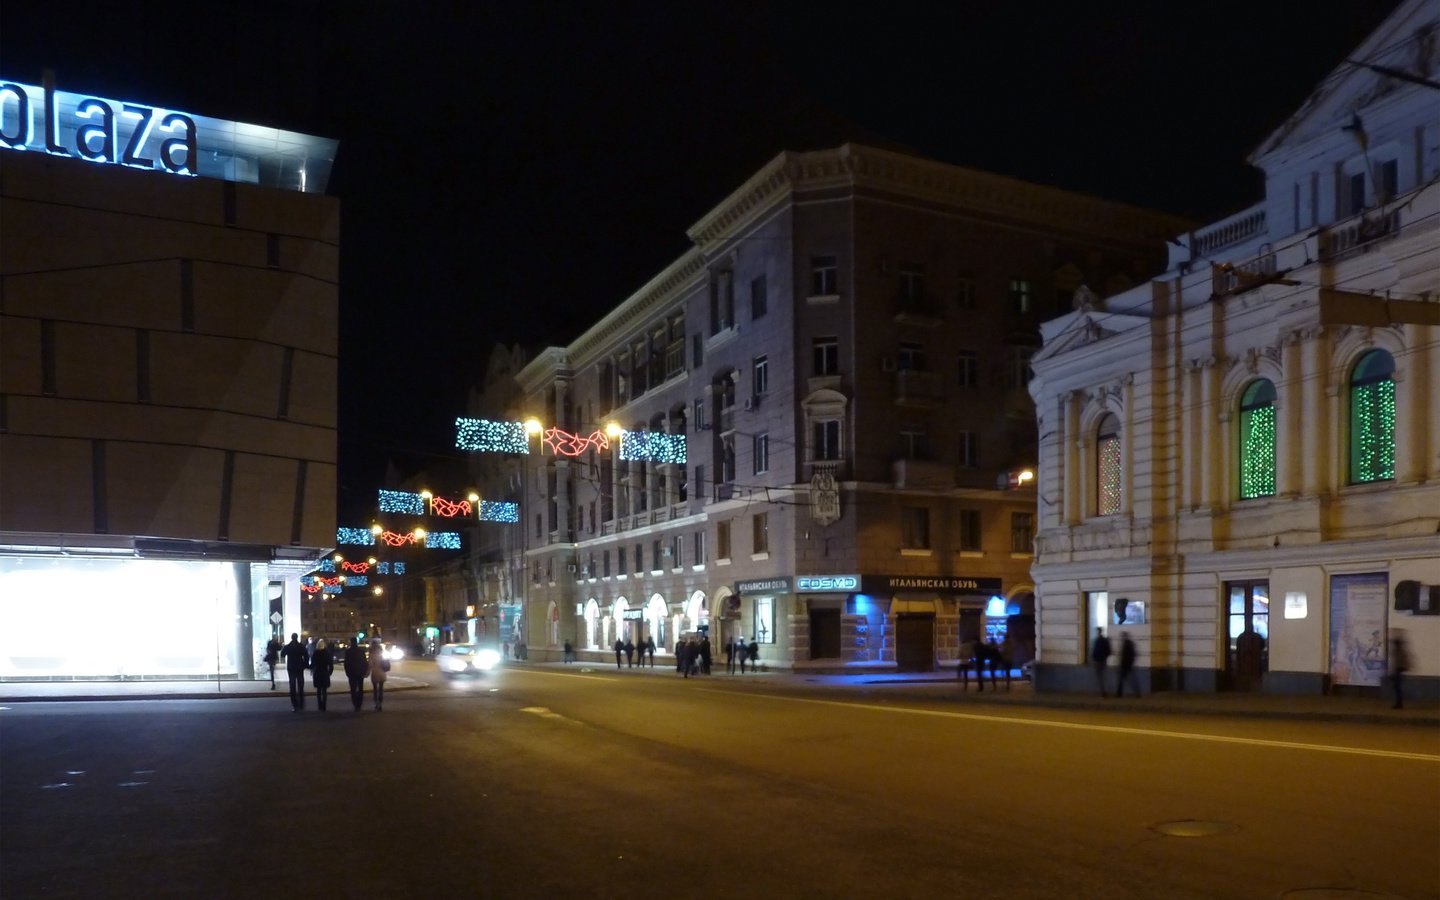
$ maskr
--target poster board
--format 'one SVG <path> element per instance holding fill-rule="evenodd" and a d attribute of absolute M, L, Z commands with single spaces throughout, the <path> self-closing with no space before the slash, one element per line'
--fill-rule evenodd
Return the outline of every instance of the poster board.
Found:
<path fill-rule="evenodd" d="M 1330 671 L 1333 684 L 1380 687 L 1386 671 L 1386 610 L 1389 591 L 1387 572 L 1332 576 L 1330 582 Z"/>

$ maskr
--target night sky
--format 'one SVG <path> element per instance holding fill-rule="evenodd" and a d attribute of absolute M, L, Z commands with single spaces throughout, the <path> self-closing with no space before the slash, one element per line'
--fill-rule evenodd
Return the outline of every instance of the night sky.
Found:
<path fill-rule="evenodd" d="M 306 2 L 91 3 L 6 1 L 0 4 L 0 76 L 34 84 L 51 67 L 62 89 L 336 138 L 341 142 L 329 192 L 342 200 L 341 325 L 341 514 L 368 517 L 388 459 L 435 468 L 454 460 L 453 420 L 495 343 L 566 344 L 686 249 L 685 230 L 776 153 L 860 141 L 1211 221 L 1260 199 L 1260 180 L 1243 158 L 1397 6 L 1396 0 L 1345 0 L 1067 3 L 981 2 L 786 3 Z"/>

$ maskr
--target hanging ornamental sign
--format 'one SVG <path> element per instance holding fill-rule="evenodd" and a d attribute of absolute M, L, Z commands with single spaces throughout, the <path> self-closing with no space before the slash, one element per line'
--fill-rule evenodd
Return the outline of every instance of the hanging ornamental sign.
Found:
<path fill-rule="evenodd" d="M 841 518 L 840 496 L 838 486 L 832 471 L 827 468 L 816 471 L 812 478 L 810 496 L 810 510 L 812 521 L 822 526 L 831 524 Z"/>

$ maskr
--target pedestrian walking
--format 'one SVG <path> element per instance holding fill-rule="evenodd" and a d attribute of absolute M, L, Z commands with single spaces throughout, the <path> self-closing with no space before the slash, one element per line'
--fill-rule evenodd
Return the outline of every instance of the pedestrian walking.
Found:
<path fill-rule="evenodd" d="M 728 639 L 725 645 L 725 655 L 728 674 L 734 674 L 736 670 L 735 659 L 735 638 Z"/>
<path fill-rule="evenodd" d="M 1116 697 L 1122 697 L 1125 686 L 1129 683 L 1135 696 L 1139 697 L 1141 693 L 1137 677 L 1134 671 L 1137 653 L 1136 646 L 1128 631 L 1121 631 L 1121 645 L 1119 655 L 1119 668 Z"/>
<path fill-rule="evenodd" d="M 759 646 L 758 642 L 752 639 L 749 643 L 746 649 L 746 655 L 749 662 L 752 673 L 758 671 Z"/>
<path fill-rule="evenodd" d="M 975 642 L 967 638 L 962 638 L 958 650 L 957 679 L 962 683 L 962 691 L 968 691 L 970 669 L 973 664 L 975 656 Z M 983 689 L 983 682 L 981 688 Z"/>
<path fill-rule="evenodd" d="M 384 646 L 378 637 L 372 640 L 369 651 L 369 666 L 373 701 L 375 711 L 382 711 L 384 686 L 387 679 L 390 666 L 390 662 L 384 658 Z"/>
<path fill-rule="evenodd" d="M 1096 626 L 1095 635 L 1091 649 L 1091 660 L 1096 673 L 1100 691 L 1102 697 L 1108 696 L 1106 685 L 1106 669 L 1111 650 L 1110 644 L 1101 627 Z"/>
<path fill-rule="evenodd" d="M 281 657 L 281 652 L 283 648 L 278 636 L 273 635 L 266 646 L 264 661 L 268 664 L 271 690 L 276 690 L 275 669 Z"/>
<path fill-rule="evenodd" d="M 1010 681 L 1007 662 L 999 644 L 993 635 L 986 644 L 987 661 L 990 672 L 992 690 L 998 690 L 997 676 L 998 670 L 1004 670 L 1006 677 L 1007 691 L 1010 687 Z"/>
<path fill-rule="evenodd" d="M 1403 681 L 1405 673 L 1409 671 L 1410 663 L 1408 649 L 1403 632 L 1397 629 L 1392 633 L 1391 642 L 1391 651 L 1389 656 L 1390 676 L 1394 700 L 1392 709 L 1403 709 Z"/>
<path fill-rule="evenodd" d="M 734 651 L 738 667 L 741 674 L 746 673 L 747 653 L 746 639 L 742 636 L 737 636 L 735 640 L 735 646 Z"/>
<path fill-rule="evenodd" d="M 654 657 L 656 646 L 653 636 L 647 636 L 644 643 L 644 654 L 648 656 L 649 664 L 650 668 L 654 669 Z"/>
<path fill-rule="evenodd" d="M 567 639 L 563 644 L 563 649 L 562 662 L 567 664 L 572 662 L 574 655 L 573 644 Z"/>
<path fill-rule="evenodd" d="M 304 674 L 309 665 L 309 658 L 305 645 L 299 642 L 297 633 L 292 633 L 290 642 L 283 647 L 281 654 L 285 659 L 289 684 L 290 701 L 294 712 L 300 712 L 304 706 Z"/>
<path fill-rule="evenodd" d="M 334 667 L 333 657 L 325 639 L 317 641 L 311 660 L 312 679 L 316 692 L 318 709 L 322 712 L 326 712 L 328 692 Z"/>
<path fill-rule="evenodd" d="M 707 676 L 711 674 L 712 653 L 711 644 L 707 636 L 701 639 L 699 650 L 701 673 Z"/>
<path fill-rule="evenodd" d="M 369 666 L 365 648 L 357 641 L 353 641 L 345 651 L 343 667 L 349 683 L 350 696 L 354 710 L 358 712 L 363 704 L 365 691 L 365 680 L 369 673 Z"/>
<path fill-rule="evenodd" d="M 635 646 L 632 640 L 627 637 L 624 642 L 623 647 L 627 662 L 627 667 L 634 667 L 634 660 Z"/>
<path fill-rule="evenodd" d="M 624 641 L 617 637 L 614 647 L 617 669 L 622 668 L 622 664 L 624 653 Z"/>

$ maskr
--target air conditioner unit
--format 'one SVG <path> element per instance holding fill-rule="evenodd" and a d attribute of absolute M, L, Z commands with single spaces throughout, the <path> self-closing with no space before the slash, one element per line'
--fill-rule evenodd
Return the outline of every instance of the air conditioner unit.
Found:
<path fill-rule="evenodd" d="M 576 573 L 579 567 L 573 564 L 568 565 L 568 571 L 572 574 Z"/>
<path fill-rule="evenodd" d="M 753 396 L 745 398 L 743 406 L 746 411 L 751 411 L 755 409 L 758 404 L 758 397 Z"/>
<path fill-rule="evenodd" d="M 883 372 L 895 372 L 897 369 L 897 363 L 895 359 L 891 357 L 882 357 L 881 362 L 881 368 Z"/>

